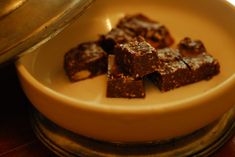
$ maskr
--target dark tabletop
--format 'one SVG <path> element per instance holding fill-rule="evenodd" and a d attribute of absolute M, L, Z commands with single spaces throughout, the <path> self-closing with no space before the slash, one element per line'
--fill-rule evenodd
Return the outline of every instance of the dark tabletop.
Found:
<path fill-rule="evenodd" d="M 1 104 L 0 102 L 1 107 L 0 112 L 0 157 L 55 157 L 55 155 L 48 150 L 35 136 L 30 126 L 28 108 L 31 104 L 30 103 L 25 96 L 20 86 L 15 69 L 14 64 L 8 64 L 0 68 L 0 92 Z M 234 136 L 226 143 L 224 147 L 217 151 L 212 157 L 235 157 L 235 133 Z"/>

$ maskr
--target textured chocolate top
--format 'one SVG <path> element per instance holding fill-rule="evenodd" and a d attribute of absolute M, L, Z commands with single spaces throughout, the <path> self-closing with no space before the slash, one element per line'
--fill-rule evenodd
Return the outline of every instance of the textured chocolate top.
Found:
<path fill-rule="evenodd" d="M 188 69 L 187 65 L 182 61 L 181 62 L 181 57 L 178 50 L 177 49 L 167 48 L 163 48 L 165 49 L 161 49 L 157 50 L 157 53 L 159 61 L 158 60 L 159 64 L 157 71 L 162 75 L 169 74 L 169 73 L 173 73 L 180 69 Z"/>
<path fill-rule="evenodd" d="M 106 55 L 106 54 L 100 46 L 98 46 L 96 42 L 86 42 L 81 44 L 77 47 L 70 50 L 65 56 L 67 59 L 69 56 L 71 63 L 73 63 L 90 62 L 99 58 L 102 56 Z"/>
<path fill-rule="evenodd" d="M 135 15 L 127 15 L 119 21 L 118 25 L 117 26 L 117 27 L 122 28 L 127 28 L 131 30 L 137 31 L 138 33 L 138 30 L 141 31 L 144 29 L 148 30 L 157 29 L 162 25 L 157 22 L 152 20 L 141 14 L 137 14 Z"/>
<path fill-rule="evenodd" d="M 182 61 L 171 61 L 173 62 L 164 63 L 163 67 L 158 69 L 157 71 L 162 75 L 171 74 L 175 73 L 176 72 L 180 69 L 188 69 L 187 65 Z"/>
<path fill-rule="evenodd" d="M 131 40 L 133 38 L 134 34 L 128 30 L 124 30 L 119 28 L 113 28 L 112 30 L 105 35 L 103 35 L 103 38 L 108 39 L 112 39 L 119 43 L 120 43 Z"/>
<path fill-rule="evenodd" d="M 126 49 L 128 52 L 139 56 L 144 55 L 147 53 L 156 53 L 156 49 L 153 47 L 141 37 L 137 37 L 139 38 L 136 38 L 127 43 L 121 44 L 119 45 L 122 49 Z"/>
<path fill-rule="evenodd" d="M 141 14 L 136 14 L 134 15 L 128 15 L 121 19 L 118 24 L 117 27 L 121 28 L 122 29 L 128 29 L 131 31 L 137 36 L 139 35 L 144 37 L 152 46 L 156 48 L 160 48 L 167 47 L 173 44 L 174 40 L 171 36 L 168 30 L 165 26 L 161 24 L 156 21 L 152 20 Z"/>
<path fill-rule="evenodd" d="M 178 47 L 182 56 L 196 56 L 203 53 L 206 53 L 206 49 L 203 43 L 201 42 L 203 41 L 197 40 L 192 40 L 191 38 L 187 37 L 180 41 L 180 44 L 179 42 Z"/>
<path fill-rule="evenodd" d="M 210 55 L 208 54 L 203 53 L 203 54 L 193 57 L 183 57 L 183 61 L 188 65 L 191 70 L 195 70 L 199 69 L 202 65 L 206 64 L 215 65 L 219 65 L 218 61 Z"/>
<path fill-rule="evenodd" d="M 158 49 L 157 52 L 158 57 L 160 61 L 167 62 L 178 60 L 180 59 L 180 55 L 178 50 L 176 49 L 169 48 L 166 48 L 162 49 Z"/>

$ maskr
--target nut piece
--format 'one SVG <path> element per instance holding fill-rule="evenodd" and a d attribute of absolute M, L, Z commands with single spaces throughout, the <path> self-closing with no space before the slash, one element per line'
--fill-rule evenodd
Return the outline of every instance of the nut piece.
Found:
<path fill-rule="evenodd" d="M 80 80 L 84 79 L 89 78 L 89 77 L 91 74 L 91 72 L 87 70 L 84 70 L 80 71 L 74 74 L 73 79 L 76 80 Z"/>

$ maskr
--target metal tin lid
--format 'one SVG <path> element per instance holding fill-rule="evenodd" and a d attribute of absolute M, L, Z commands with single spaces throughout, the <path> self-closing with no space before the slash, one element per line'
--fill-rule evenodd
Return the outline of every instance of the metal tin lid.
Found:
<path fill-rule="evenodd" d="M 23 52 L 30 52 L 38 46 L 47 41 L 54 36 L 60 32 L 80 15 L 84 12 L 84 10 L 95 0 L 31 0 L 0 0 L 0 64 L 5 62 L 18 56 Z"/>

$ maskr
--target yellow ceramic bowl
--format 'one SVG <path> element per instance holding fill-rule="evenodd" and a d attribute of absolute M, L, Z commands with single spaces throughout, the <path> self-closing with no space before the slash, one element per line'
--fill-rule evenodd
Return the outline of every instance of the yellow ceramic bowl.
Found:
<path fill-rule="evenodd" d="M 19 59 L 16 64 L 22 86 L 26 94 L 34 106 L 49 119 L 60 126 L 76 133 L 96 139 L 115 142 L 138 142 L 160 140 L 167 139 L 188 134 L 200 128 L 205 126 L 218 118 L 231 108 L 235 103 L 235 19 L 235 11 L 233 6 L 226 1 L 220 0 L 197 0 L 193 1 L 177 0 L 147 0 L 143 1 L 137 0 L 120 0 L 116 1 L 102 0 L 97 0 L 82 17 L 57 36 L 33 52 Z M 99 34 L 105 33 L 115 26 L 119 18 L 128 13 L 142 13 L 166 25 L 170 30 L 175 39 L 176 43 L 181 39 L 186 36 L 202 40 L 211 54 L 218 59 L 221 65 L 221 73 L 209 81 L 203 81 L 173 90 L 162 94 L 153 84 L 147 82 L 146 89 L 146 99 L 138 99 L 106 98 L 106 77 L 105 75 L 71 84 L 65 74 L 63 67 L 63 56 L 69 49 L 84 41 L 96 40 Z"/>

